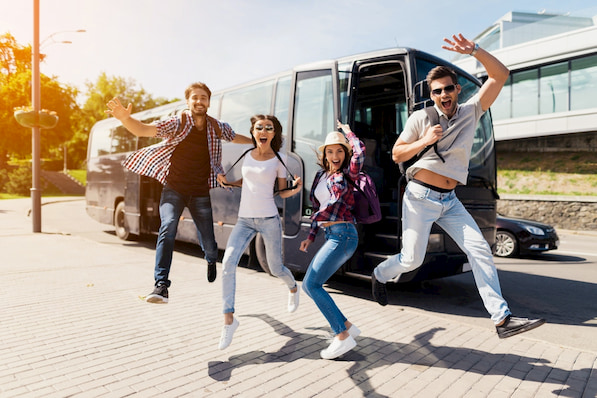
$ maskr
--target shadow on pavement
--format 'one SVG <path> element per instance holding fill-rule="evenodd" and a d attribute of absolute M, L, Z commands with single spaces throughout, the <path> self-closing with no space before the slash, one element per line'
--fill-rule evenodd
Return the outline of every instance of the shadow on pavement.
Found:
<path fill-rule="evenodd" d="M 405 344 L 380 340 L 370 337 L 361 337 L 357 339 L 359 343 L 355 349 L 337 360 L 354 363 L 346 373 L 361 390 L 364 396 L 381 398 L 387 396 L 376 393 L 369 381 L 368 371 L 394 363 L 403 363 L 420 367 L 454 369 L 486 375 L 501 375 L 515 378 L 517 374 L 528 381 L 549 382 L 548 375 L 558 373 L 558 378 L 553 381 L 559 385 L 562 380 L 583 380 L 586 384 L 592 369 L 570 370 L 559 368 L 549 365 L 548 360 L 512 354 L 494 354 L 474 349 L 443 346 L 435 346 L 430 342 L 436 333 L 444 328 L 434 328 L 415 336 L 411 343 Z M 210 361 L 208 365 L 209 376 L 216 381 L 229 381 L 235 370 L 247 365 L 284 362 L 289 363 L 301 358 L 323 361 L 318 353 L 330 343 L 321 335 L 296 332 L 283 323 L 266 314 L 254 314 L 245 316 L 258 318 L 270 325 L 275 332 L 290 339 L 282 348 L 275 352 L 253 351 L 244 354 L 231 356 L 228 361 Z M 567 397 L 577 396 L 578 391 L 569 386 L 565 389 L 552 392 L 557 395 Z M 368 352 L 370 347 L 384 347 L 383 357 L 379 357 L 379 351 L 373 354 Z M 534 372 L 512 372 L 517 367 L 534 368 Z M 374 358 L 368 360 L 369 355 Z"/>

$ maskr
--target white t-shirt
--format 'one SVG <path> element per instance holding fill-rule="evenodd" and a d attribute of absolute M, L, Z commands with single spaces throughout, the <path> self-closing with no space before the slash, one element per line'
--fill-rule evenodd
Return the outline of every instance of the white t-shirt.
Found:
<path fill-rule="evenodd" d="M 238 217 L 256 218 L 271 217 L 279 214 L 275 203 L 273 194 L 275 184 L 277 184 L 277 178 L 286 178 L 286 171 L 284 167 L 277 157 L 263 161 L 257 161 L 252 156 L 252 152 L 249 152 L 244 158 L 242 166 L 242 178 L 243 178 L 240 203 Z M 281 154 L 283 161 L 286 161 L 285 156 Z"/>

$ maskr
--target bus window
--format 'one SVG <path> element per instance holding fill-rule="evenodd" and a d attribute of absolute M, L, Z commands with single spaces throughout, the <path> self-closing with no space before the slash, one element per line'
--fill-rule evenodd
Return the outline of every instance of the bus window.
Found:
<path fill-rule="evenodd" d="M 291 86 L 291 76 L 287 76 L 279 79 L 277 83 L 275 100 L 274 109 L 274 116 L 276 116 L 280 122 L 282 126 L 283 136 L 288 132 L 287 127 L 288 118 L 289 112 L 290 92 Z"/>
<path fill-rule="evenodd" d="M 119 126 L 114 129 L 112 136 L 111 145 L 111 153 L 114 154 L 120 153 L 127 152 L 134 150 L 134 136 L 123 126 Z"/>
<path fill-rule="evenodd" d="M 323 143 L 328 132 L 335 131 L 333 100 L 332 78 L 331 69 L 319 71 L 301 72 L 297 74 L 297 79 L 294 108 L 293 151 L 302 158 L 304 166 L 303 205 L 303 215 L 309 216 L 312 210 L 312 206 L 309 196 L 313 179 L 319 167 L 318 163 L 317 148 Z"/>
<path fill-rule="evenodd" d="M 348 107 L 350 87 L 349 86 L 351 80 L 351 76 L 353 63 L 351 62 L 346 62 L 338 65 L 339 82 L 340 104 L 340 120 L 344 121 L 348 121 L 348 114 L 349 110 Z"/>
<path fill-rule="evenodd" d="M 219 95 L 212 95 L 210 99 L 210 106 L 208 112 L 209 115 L 214 117 L 219 120 L 220 109 L 221 103 L 221 95 L 217 94 Z"/>
<path fill-rule="evenodd" d="M 90 136 L 91 144 L 89 150 L 89 158 L 93 158 L 109 154 L 111 145 L 111 135 L 112 129 L 108 127 L 102 127 L 95 128 Z"/>
<path fill-rule="evenodd" d="M 271 108 L 274 80 L 268 80 L 268 81 L 225 93 L 222 98 L 220 120 L 228 123 L 235 131 L 240 133 L 249 131 L 250 125 L 250 118 L 256 114 L 269 114 Z"/>

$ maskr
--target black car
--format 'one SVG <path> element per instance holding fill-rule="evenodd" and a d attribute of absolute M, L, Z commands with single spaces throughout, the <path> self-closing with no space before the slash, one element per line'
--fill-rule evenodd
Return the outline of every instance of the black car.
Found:
<path fill-rule="evenodd" d="M 557 249 L 559 244 L 559 239 L 554 228 L 549 225 L 533 221 L 517 218 L 505 217 L 498 214 L 496 221 L 496 234 L 495 255 L 501 257 L 512 257 L 537 253 Z"/>

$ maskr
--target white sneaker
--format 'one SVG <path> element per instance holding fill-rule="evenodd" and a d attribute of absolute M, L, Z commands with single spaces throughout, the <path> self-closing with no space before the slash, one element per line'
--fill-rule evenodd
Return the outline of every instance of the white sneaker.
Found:
<path fill-rule="evenodd" d="M 352 324 L 350 328 L 347 330 L 350 335 L 353 339 L 355 339 L 359 336 L 361 332 L 360 329 L 353 324 Z"/>
<path fill-rule="evenodd" d="M 220 350 L 224 350 L 226 348 L 231 344 L 234 332 L 235 332 L 239 325 L 238 319 L 234 318 L 232 324 L 228 325 L 224 325 L 222 330 L 221 337 L 219 344 L 219 348 Z"/>
<path fill-rule="evenodd" d="M 349 337 L 341 341 L 336 335 L 331 344 L 325 349 L 320 352 L 321 357 L 324 359 L 333 359 L 338 357 L 346 353 L 354 348 L 357 344 L 353 337 L 349 335 Z"/>
<path fill-rule="evenodd" d="M 297 291 L 293 293 L 289 291 L 288 300 L 288 313 L 292 313 L 296 311 L 299 305 L 299 290 L 300 290 L 297 285 Z"/>

